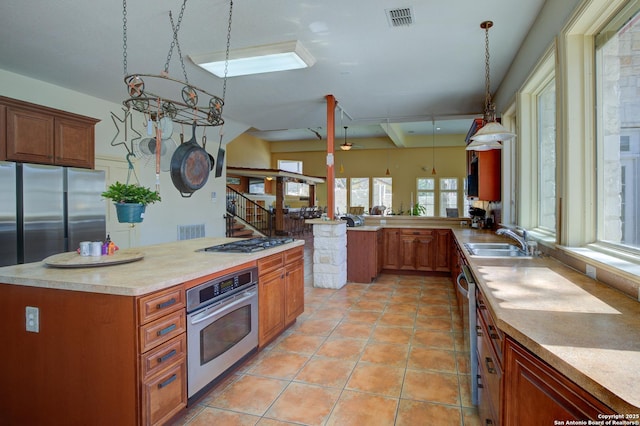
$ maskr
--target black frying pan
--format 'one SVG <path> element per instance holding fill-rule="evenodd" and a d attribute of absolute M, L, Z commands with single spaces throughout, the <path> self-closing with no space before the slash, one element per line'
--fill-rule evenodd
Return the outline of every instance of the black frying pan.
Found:
<path fill-rule="evenodd" d="M 174 153 L 171 160 L 170 172 L 173 183 L 183 197 L 190 197 L 192 193 L 201 188 L 206 184 L 212 166 L 208 154 L 205 149 L 199 146 L 196 140 L 196 124 L 194 121 L 193 126 L 193 134 L 191 139 L 185 143 L 181 143 Z"/>
<path fill-rule="evenodd" d="M 216 164 L 215 177 L 221 177 L 222 175 L 224 160 L 225 155 L 225 151 L 222 147 L 222 142 L 223 136 L 221 133 L 220 137 L 220 141 L 217 155 Z"/>

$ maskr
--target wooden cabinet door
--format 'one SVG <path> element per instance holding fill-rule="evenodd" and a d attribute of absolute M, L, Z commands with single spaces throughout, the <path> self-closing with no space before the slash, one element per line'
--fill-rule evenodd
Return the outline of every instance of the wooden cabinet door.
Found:
<path fill-rule="evenodd" d="M 291 323 L 296 320 L 296 318 L 304 312 L 304 260 L 300 259 L 291 264 L 286 265 L 285 270 L 284 286 L 285 296 L 284 304 L 285 306 L 285 325 Z"/>
<path fill-rule="evenodd" d="M 6 156 L 8 160 L 23 162 L 27 162 L 47 164 L 52 164 L 54 160 L 54 117 L 48 114 L 12 106 L 8 106 L 6 112 L 7 129 L 6 138 Z"/>
<path fill-rule="evenodd" d="M 447 272 L 451 271 L 452 266 L 451 262 L 452 258 L 451 254 L 452 250 L 451 244 L 452 246 L 451 231 L 442 229 L 443 230 L 434 230 L 435 242 L 434 270 L 440 272 Z"/>
<path fill-rule="evenodd" d="M 94 124 L 69 119 L 55 118 L 55 136 L 54 140 L 55 164 L 60 165 L 93 169 L 94 165 Z"/>
<path fill-rule="evenodd" d="M 400 244 L 400 230 L 396 229 L 385 229 L 383 235 L 383 244 L 384 250 L 383 269 L 399 269 L 401 261 Z"/>
<path fill-rule="evenodd" d="M 400 237 L 400 241 L 398 249 L 400 258 L 400 263 L 398 269 L 405 270 L 416 270 L 416 241 L 417 237 L 415 235 L 403 233 Z"/>
<path fill-rule="evenodd" d="M 272 338 L 276 336 L 283 330 L 285 317 L 284 302 L 285 291 L 284 286 L 284 267 L 261 276 L 259 277 L 259 346 L 264 347 Z"/>
<path fill-rule="evenodd" d="M 434 270 L 436 250 L 437 250 L 436 243 L 434 236 L 434 231 L 428 230 L 430 231 L 420 231 L 418 235 L 415 236 L 415 269 L 421 271 L 432 271 Z"/>
<path fill-rule="evenodd" d="M 486 201 L 500 201 L 501 197 L 501 150 L 478 151 L 478 199 Z"/>
<path fill-rule="evenodd" d="M 383 268 L 384 260 L 384 239 L 382 230 L 378 230 L 376 233 L 377 258 L 376 261 L 376 276 L 379 275 Z"/>
<path fill-rule="evenodd" d="M 535 426 L 546 424 L 554 424 L 554 420 L 597 420 L 598 414 L 614 414 L 613 410 L 603 404 L 584 390 L 508 337 L 505 343 L 504 421 L 504 425 Z"/>

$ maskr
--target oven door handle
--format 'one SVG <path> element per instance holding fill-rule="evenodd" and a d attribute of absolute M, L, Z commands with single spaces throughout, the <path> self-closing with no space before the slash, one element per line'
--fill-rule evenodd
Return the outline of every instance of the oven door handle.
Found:
<path fill-rule="evenodd" d="M 191 320 L 191 325 L 195 325 L 202 322 L 207 320 L 225 310 L 227 310 L 235 306 L 243 303 L 256 295 L 257 294 L 256 290 L 251 292 L 245 292 L 245 296 L 228 304 L 213 312 L 212 312 L 201 318 L 197 318 L 195 315 Z"/>
<path fill-rule="evenodd" d="M 461 283 L 461 279 L 465 279 L 466 281 L 466 277 L 464 273 L 465 272 L 460 272 L 460 273 L 457 277 L 456 281 L 458 290 L 462 293 L 465 298 L 468 299 L 468 291 L 465 289 L 464 288 Z"/>

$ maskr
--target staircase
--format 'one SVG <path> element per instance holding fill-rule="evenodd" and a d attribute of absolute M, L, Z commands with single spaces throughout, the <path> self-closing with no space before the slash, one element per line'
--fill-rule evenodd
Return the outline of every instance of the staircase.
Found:
<path fill-rule="evenodd" d="M 226 237 L 242 237 L 244 238 L 266 236 L 273 236 L 274 215 L 268 210 L 231 188 L 227 186 L 226 198 L 227 202 L 226 225 Z"/>

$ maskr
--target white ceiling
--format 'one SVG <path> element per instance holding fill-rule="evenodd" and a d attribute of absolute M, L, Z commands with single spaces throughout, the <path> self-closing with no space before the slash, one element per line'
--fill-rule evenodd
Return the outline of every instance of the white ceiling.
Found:
<path fill-rule="evenodd" d="M 326 94 L 334 94 L 340 108 L 336 110 L 336 140 L 341 139 L 343 126 L 349 126 L 349 137 L 384 136 L 390 127 L 402 135 L 432 135 L 432 119 L 440 129 L 440 133 L 466 133 L 473 117 L 479 116 L 483 109 L 485 76 L 485 35 L 479 24 L 485 20 L 495 21 L 490 33 L 491 73 L 492 90 L 496 89 L 545 0 L 464 0 L 448 1 L 426 0 L 307 0 L 234 0 L 231 35 L 231 49 L 298 39 L 316 59 L 316 63 L 308 69 L 229 78 L 224 113 L 225 118 L 244 124 L 253 134 L 266 140 L 318 139 L 314 131 L 326 138 Z M 84 0 L 3 0 L 0 7 L 0 68 L 115 102 L 121 102 L 128 96 L 123 79 L 123 3 L 115 0 L 88 1 Z M 182 0 L 130 0 L 127 5 L 127 73 L 159 74 L 163 70 L 172 39 L 169 10 L 177 22 Z M 190 83 L 221 97 L 223 81 L 191 63 L 187 55 L 225 50 L 229 9 L 229 0 L 188 0 L 178 37 Z M 410 26 L 391 27 L 385 10 L 404 7 L 412 8 L 413 22 Z M 169 70 L 171 77 L 182 80 L 184 75 L 175 48 Z"/>

